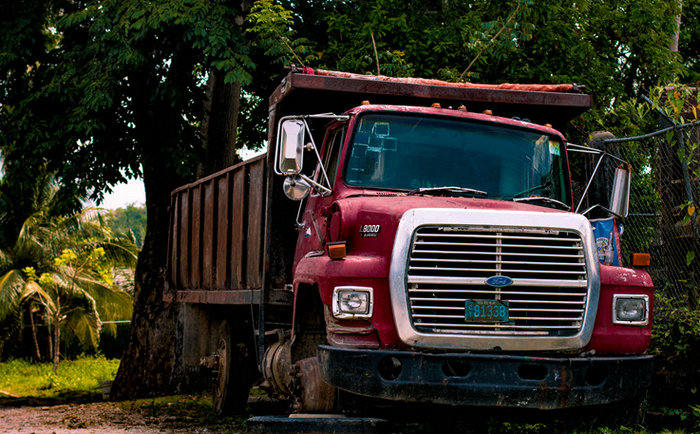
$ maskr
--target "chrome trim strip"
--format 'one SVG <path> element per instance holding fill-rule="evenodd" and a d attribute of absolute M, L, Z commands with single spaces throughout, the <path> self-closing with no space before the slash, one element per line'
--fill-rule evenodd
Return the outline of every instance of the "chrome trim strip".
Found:
<path fill-rule="evenodd" d="M 496 348 L 507 351 L 576 350 L 583 348 L 591 338 L 597 310 L 600 288 L 600 270 L 595 243 L 590 222 L 581 214 L 519 211 L 418 208 L 409 210 L 402 215 L 398 226 L 393 247 L 390 271 L 390 292 L 395 322 L 400 339 L 409 346 L 420 348 L 480 350 L 492 350 Z M 542 336 L 529 336 L 525 339 L 515 336 L 482 335 L 450 331 L 444 334 L 429 334 L 418 332 L 412 327 L 409 313 L 407 283 L 420 283 L 484 285 L 487 278 L 470 278 L 427 276 L 413 276 L 407 281 L 406 277 L 408 260 L 413 233 L 421 225 L 493 226 L 516 229 L 521 228 L 544 231 L 561 230 L 573 231 L 582 236 L 584 257 L 587 267 L 587 282 L 572 280 L 557 281 L 557 287 L 588 287 L 582 327 L 576 335 L 564 337 Z M 552 280 L 530 279 L 519 279 L 512 286 L 539 286 L 545 284 L 551 285 Z M 520 329 L 531 326 L 511 326 Z M 546 326 L 532 326 L 542 329 Z M 466 328 L 474 324 L 465 324 Z"/>

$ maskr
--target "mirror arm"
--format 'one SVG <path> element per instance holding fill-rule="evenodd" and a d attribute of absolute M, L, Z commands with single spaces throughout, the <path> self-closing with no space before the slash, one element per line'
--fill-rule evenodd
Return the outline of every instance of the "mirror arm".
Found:
<path fill-rule="evenodd" d="M 588 182 L 586 186 L 579 202 L 575 210 L 576 213 L 578 213 L 584 199 L 585 199 L 586 195 L 599 168 L 605 155 L 605 153 L 601 153 L 600 157 Z"/>
<path fill-rule="evenodd" d="M 623 219 L 622 216 L 621 216 L 607 208 L 599 204 L 597 204 L 590 207 L 581 213 L 581 214 L 585 216 L 588 213 L 594 209 L 599 208 L 605 211 L 621 220 Z"/>
<path fill-rule="evenodd" d="M 321 195 L 326 196 L 330 195 L 332 192 L 332 190 L 321 184 L 315 181 L 307 176 L 303 174 L 298 174 L 298 176 L 307 182 L 313 187 L 319 191 Z"/>
<path fill-rule="evenodd" d="M 306 177 L 305 175 L 301 175 L 304 179 L 312 185 L 319 186 L 326 190 L 330 195 L 331 189 L 330 191 L 331 184 L 328 177 L 316 145 L 306 119 L 302 119 L 313 148 L 313 150 L 319 163 L 320 168 L 324 178 L 328 187 L 323 186 L 319 184 L 314 181 L 310 181 L 310 178 Z"/>

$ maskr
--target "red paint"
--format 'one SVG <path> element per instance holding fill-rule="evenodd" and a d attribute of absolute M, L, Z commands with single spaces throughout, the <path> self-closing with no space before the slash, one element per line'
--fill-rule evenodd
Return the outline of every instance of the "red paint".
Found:
<path fill-rule="evenodd" d="M 384 190 L 359 188 L 345 184 L 342 178 L 343 169 L 350 144 L 351 135 L 346 133 L 336 178 L 333 182 L 333 194 L 327 198 L 312 193 L 306 204 L 302 219 L 306 229 L 299 234 L 294 265 L 294 285 L 297 289 L 300 283 L 314 284 L 318 286 L 322 302 L 330 309 L 333 287 L 344 285 L 371 286 L 374 290 L 374 311 L 371 321 L 347 321 L 333 320 L 333 325 L 341 328 L 343 332 L 336 332 L 329 323 L 329 339 L 334 345 L 364 347 L 399 348 L 404 347 L 397 334 L 392 311 L 388 284 L 389 268 L 396 229 L 400 218 L 407 210 L 415 208 L 447 208 L 536 211 L 548 213 L 565 212 L 551 208 L 515 202 L 476 198 L 409 196 L 403 193 Z M 631 354 L 644 352 L 649 346 L 651 324 L 644 327 L 612 325 L 612 297 L 614 293 L 632 293 L 649 294 L 653 304 L 653 285 L 646 271 L 619 267 L 601 266 L 601 292 L 593 337 L 585 350 L 594 350 L 598 354 Z M 449 116 L 535 130 L 560 137 L 565 144 L 565 139 L 559 132 L 548 127 L 501 117 L 441 108 L 382 105 L 362 105 L 347 112 L 351 117 L 347 130 L 352 132 L 357 114 L 369 111 L 390 111 Z M 332 260 L 325 254 L 313 254 L 324 249 L 323 243 L 329 241 L 347 241 L 347 256 L 340 260 Z M 360 237 L 359 226 L 368 223 L 382 225 L 377 237 Z M 336 123 L 329 126 L 329 131 L 343 125 Z M 357 333 L 352 333 L 352 327 L 357 327 Z M 327 132 L 326 140 L 332 136 Z"/>

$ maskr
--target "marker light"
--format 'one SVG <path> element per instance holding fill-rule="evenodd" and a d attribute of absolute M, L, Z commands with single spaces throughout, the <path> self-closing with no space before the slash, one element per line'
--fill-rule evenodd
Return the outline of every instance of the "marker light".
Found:
<path fill-rule="evenodd" d="M 650 254 L 648 253 L 633 253 L 632 256 L 632 265 L 635 267 L 641 268 L 650 266 Z"/>
<path fill-rule="evenodd" d="M 343 259 L 346 255 L 346 245 L 345 241 L 340 241 L 338 242 L 331 242 L 327 243 L 328 254 L 331 259 Z"/>
<path fill-rule="evenodd" d="M 648 324 L 649 318 L 649 296 L 641 294 L 615 294 L 613 297 L 613 323 L 620 325 L 629 325 L 644 326 Z"/>
<path fill-rule="evenodd" d="M 332 312 L 334 317 L 341 319 L 363 319 L 371 317 L 373 308 L 373 289 L 370 287 L 342 286 L 334 288 L 332 303 Z"/>

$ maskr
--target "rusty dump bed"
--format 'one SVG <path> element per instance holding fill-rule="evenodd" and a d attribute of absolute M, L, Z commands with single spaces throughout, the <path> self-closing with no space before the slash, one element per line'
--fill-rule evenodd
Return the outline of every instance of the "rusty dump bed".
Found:
<path fill-rule="evenodd" d="M 270 169 L 273 159 L 270 152 L 176 189 L 171 195 L 171 215 L 166 299 L 180 302 L 214 304 L 258 304 L 262 300 L 271 305 L 289 303 L 290 293 L 283 288 L 292 281 L 292 265 L 297 235 L 295 220 L 299 203 L 288 200 L 282 193 L 282 177 L 275 176 Z M 380 77 L 305 68 L 290 72 L 270 97 L 268 133 L 268 143 L 275 143 L 277 120 L 286 115 L 333 112 L 340 113 L 359 105 L 364 99 L 379 104 L 397 104 L 426 106 L 439 101 L 443 107 L 466 105 L 472 112 L 489 108 L 499 116 L 520 116 L 538 122 L 561 126 L 591 106 L 591 97 L 577 92 L 573 85 L 482 85 L 440 82 L 436 80 Z"/>
<path fill-rule="evenodd" d="M 171 289 L 178 289 L 173 295 L 176 301 L 187 302 L 225 304 L 242 304 L 255 302 L 259 297 L 262 286 L 263 244 L 265 213 L 266 161 L 263 155 L 241 163 L 177 189 L 171 193 L 171 217 L 169 251 L 168 284 Z"/>
<path fill-rule="evenodd" d="M 529 119 L 537 123 L 550 123 L 560 128 L 572 119 L 589 109 L 592 103 L 591 96 L 580 92 L 580 88 L 572 84 L 518 84 L 508 83 L 496 84 L 454 83 L 438 80 L 418 78 L 400 78 L 377 76 L 304 68 L 288 74 L 270 98 L 270 106 L 296 107 L 299 112 L 331 112 L 340 113 L 367 100 L 374 104 L 390 104 L 428 106 L 438 101 L 443 107 L 465 105 L 469 111 L 480 112 L 489 108 L 495 115 L 509 117 L 516 116 Z"/>

